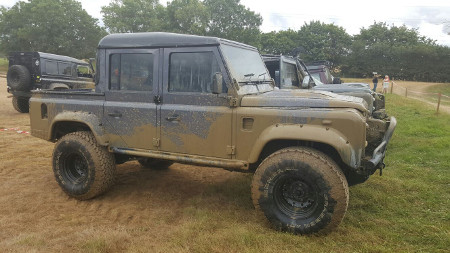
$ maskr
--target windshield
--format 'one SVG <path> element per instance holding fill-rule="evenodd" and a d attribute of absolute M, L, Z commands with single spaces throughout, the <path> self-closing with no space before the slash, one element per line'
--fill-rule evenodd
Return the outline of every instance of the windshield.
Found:
<path fill-rule="evenodd" d="M 312 74 L 312 78 L 315 84 L 318 85 L 322 85 L 325 83 L 322 83 L 319 79 L 314 76 L 314 74 Z"/>
<path fill-rule="evenodd" d="M 258 51 L 251 50 L 243 48 L 236 47 L 224 44 L 222 44 L 221 47 L 228 64 L 228 66 L 233 77 L 237 82 L 242 83 L 248 83 L 264 81 L 270 81 L 271 78 Z"/>
<path fill-rule="evenodd" d="M 320 73 L 311 73 L 311 75 L 314 79 L 319 80 L 321 80 Z"/>

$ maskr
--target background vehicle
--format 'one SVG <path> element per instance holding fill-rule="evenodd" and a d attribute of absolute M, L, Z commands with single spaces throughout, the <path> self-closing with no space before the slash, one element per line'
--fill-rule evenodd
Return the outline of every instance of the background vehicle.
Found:
<path fill-rule="evenodd" d="M 359 97 L 365 100 L 369 107 L 370 113 L 376 118 L 388 118 L 385 112 L 385 102 L 384 95 L 373 92 L 368 84 L 358 83 L 326 84 L 323 83 L 315 77 L 301 60 L 289 56 L 273 55 L 263 55 L 264 61 L 272 77 L 274 77 L 276 86 L 281 89 L 310 89 L 319 91 L 327 91 L 344 95 Z"/>
<path fill-rule="evenodd" d="M 342 81 L 339 77 L 335 77 L 332 75 L 330 70 L 332 63 L 328 61 L 314 61 L 316 62 L 311 62 L 306 64 L 306 67 L 310 74 L 312 76 L 321 81 L 322 83 L 327 84 L 340 84 L 343 82 Z"/>
<path fill-rule="evenodd" d="M 226 169 L 254 173 L 251 192 L 254 205 L 263 212 L 276 229 L 296 233 L 328 232 L 339 225 L 345 214 L 349 198 L 347 175 L 355 174 L 366 178 L 378 169 L 382 169 L 386 148 L 396 126 L 395 117 L 376 125 L 383 134 L 374 140 L 369 137 L 374 122 L 369 119 L 367 104 L 360 98 L 336 95 L 332 93 L 307 90 L 276 90 L 262 59 L 256 48 L 244 44 L 217 38 L 165 33 L 110 34 L 100 41 L 97 54 L 96 90 L 35 91 L 30 102 L 31 135 L 56 143 L 53 155 L 53 168 L 57 182 L 68 195 L 81 200 L 93 198 L 103 193 L 114 184 L 115 164 L 137 159 L 143 167 L 162 169 L 175 162 L 220 167 Z M 374 148 L 367 148 L 368 141 Z"/>
<path fill-rule="evenodd" d="M 29 109 L 28 101 L 31 96 L 31 90 L 45 89 L 58 90 L 65 89 L 94 88 L 93 78 L 93 72 L 91 64 L 71 57 L 38 52 L 14 52 L 9 54 L 9 67 L 7 75 L 7 91 L 13 95 L 12 103 L 15 109 L 19 112 L 26 113 Z"/>

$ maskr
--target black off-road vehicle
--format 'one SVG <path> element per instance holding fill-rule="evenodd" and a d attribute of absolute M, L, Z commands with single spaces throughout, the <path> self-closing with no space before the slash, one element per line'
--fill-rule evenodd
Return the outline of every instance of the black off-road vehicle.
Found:
<path fill-rule="evenodd" d="M 7 75 L 7 91 L 12 94 L 13 99 L 12 102 L 14 107 L 18 112 L 25 113 L 29 112 L 29 100 L 32 90 L 47 89 L 53 90 L 62 89 L 94 88 L 93 77 L 93 69 L 91 64 L 71 57 L 39 52 L 14 52 L 9 54 L 9 69 Z"/>

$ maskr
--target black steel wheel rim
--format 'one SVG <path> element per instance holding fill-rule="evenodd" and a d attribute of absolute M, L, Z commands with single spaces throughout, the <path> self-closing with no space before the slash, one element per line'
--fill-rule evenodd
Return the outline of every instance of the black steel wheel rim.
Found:
<path fill-rule="evenodd" d="M 298 177 L 281 176 L 276 182 L 274 188 L 274 197 L 275 203 L 279 209 L 285 214 L 295 219 L 304 219 L 309 217 L 313 214 L 319 209 L 320 203 L 319 191 L 316 187 Z"/>
<path fill-rule="evenodd" d="M 78 184 L 83 182 L 87 179 L 88 171 L 88 164 L 86 160 L 81 154 L 75 153 L 71 153 L 66 155 L 64 159 L 62 159 L 62 168 L 63 168 L 62 172 L 63 174 L 67 179 L 75 184 Z"/>

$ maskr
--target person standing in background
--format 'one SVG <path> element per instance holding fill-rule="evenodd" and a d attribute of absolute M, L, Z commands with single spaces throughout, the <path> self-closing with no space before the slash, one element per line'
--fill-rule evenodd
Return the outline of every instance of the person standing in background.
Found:
<path fill-rule="evenodd" d="M 389 76 L 387 75 L 385 75 L 385 77 L 383 81 L 383 92 L 381 93 L 386 94 L 387 94 L 387 91 L 389 87 L 389 81 L 390 83 Z"/>
<path fill-rule="evenodd" d="M 378 83 L 378 79 L 376 75 L 374 75 L 374 77 L 372 81 L 373 83 L 373 91 L 376 92 L 377 85 Z"/>

